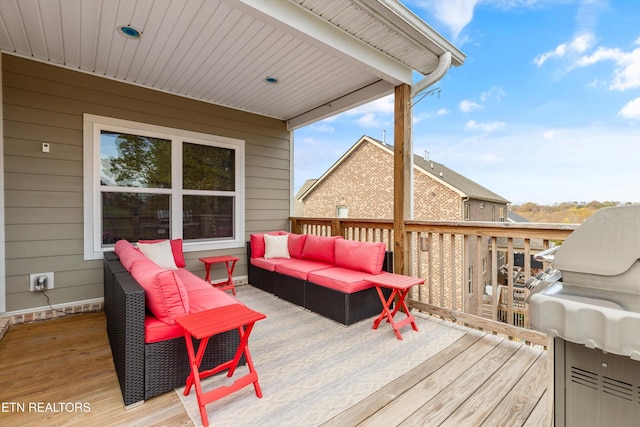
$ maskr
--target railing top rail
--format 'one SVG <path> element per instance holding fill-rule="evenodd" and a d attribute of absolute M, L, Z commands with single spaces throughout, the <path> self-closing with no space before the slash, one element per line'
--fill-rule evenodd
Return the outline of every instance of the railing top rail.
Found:
<path fill-rule="evenodd" d="M 551 223 L 520 223 L 473 221 L 422 221 L 413 220 L 405 222 L 407 232 L 443 232 L 456 234 L 503 237 L 521 237 L 551 239 L 564 239 L 576 229 L 579 224 Z M 329 225 L 336 221 L 340 223 L 343 228 L 354 227 L 363 227 L 389 229 L 393 229 L 393 221 L 389 219 L 328 218 L 291 217 L 289 218 L 300 223 Z"/>

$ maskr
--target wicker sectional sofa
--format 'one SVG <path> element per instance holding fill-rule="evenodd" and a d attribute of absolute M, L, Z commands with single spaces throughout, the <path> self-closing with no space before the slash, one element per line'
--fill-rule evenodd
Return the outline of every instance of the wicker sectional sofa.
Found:
<path fill-rule="evenodd" d="M 330 237 L 294 234 L 281 231 L 250 235 L 250 240 L 247 244 L 249 284 L 297 305 L 346 325 L 352 324 L 379 314 L 383 308 L 374 285 L 368 278 L 383 271 L 392 271 L 392 252 L 386 251 L 384 243 L 362 242 L 344 239 L 337 236 Z M 282 246 L 286 240 L 287 250 L 280 249 L 270 254 L 269 246 L 277 238 Z"/>
<path fill-rule="evenodd" d="M 184 385 L 190 370 L 182 328 L 172 320 L 178 316 L 230 304 L 240 304 L 235 298 L 213 287 L 184 268 L 184 258 L 180 259 L 181 251 L 176 251 L 176 269 L 162 268 L 148 259 L 128 242 L 118 241 L 114 252 L 104 253 L 104 304 L 107 323 L 107 332 L 125 407 L 141 404 L 145 400 Z M 240 340 L 237 329 L 212 337 L 209 341 L 201 366 L 202 370 L 214 367 L 233 358 Z M 158 306 L 158 300 L 164 301 L 163 306 Z M 194 347 L 198 348 L 198 341 L 194 339 Z"/>

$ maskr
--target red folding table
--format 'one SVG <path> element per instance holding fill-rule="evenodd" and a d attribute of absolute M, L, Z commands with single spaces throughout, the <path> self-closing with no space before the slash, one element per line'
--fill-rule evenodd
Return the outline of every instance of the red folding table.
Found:
<path fill-rule="evenodd" d="M 391 325 L 394 331 L 396 336 L 399 340 L 403 339 L 399 330 L 404 326 L 410 324 L 415 331 L 418 330 L 414 317 L 410 312 L 406 304 L 405 299 L 412 286 L 424 284 L 424 279 L 391 273 L 384 272 L 369 279 L 375 286 L 383 306 L 383 310 L 377 319 L 374 321 L 372 329 L 377 329 L 382 320 L 386 318 Z M 394 322 L 394 317 L 400 309 L 403 310 L 407 317 L 398 322 Z M 388 299 L 384 296 L 381 287 L 392 289 L 392 293 Z M 392 312 L 390 308 L 397 295 L 397 301 Z"/>
<path fill-rule="evenodd" d="M 204 427 L 208 427 L 208 420 L 205 405 L 226 396 L 252 383 L 257 397 L 261 399 L 262 393 L 258 381 L 258 376 L 253 364 L 248 347 L 248 340 L 255 322 L 264 319 L 266 315 L 252 310 L 241 304 L 234 304 L 200 312 L 177 318 L 175 322 L 183 327 L 188 355 L 191 368 L 191 372 L 186 381 L 184 396 L 188 395 L 193 385 L 195 386 L 199 409 Z M 199 369 L 210 337 L 236 328 L 240 336 L 240 342 L 233 359 L 200 373 Z M 202 389 L 201 380 L 214 374 L 228 370 L 227 376 L 232 377 L 243 353 L 245 357 L 249 370 L 248 374 L 235 380 L 233 384 L 226 386 L 221 386 L 205 393 Z M 192 337 L 201 340 L 196 355 L 192 341 Z"/>
<path fill-rule="evenodd" d="M 199 258 L 199 260 L 203 262 L 205 266 L 205 270 L 206 274 L 205 279 L 208 283 L 211 283 L 210 276 L 210 272 L 212 264 L 225 262 L 227 273 L 227 278 L 226 282 L 217 283 L 212 285 L 224 291 L 228 290 L 232 290 L 233 295 L 236 295 L 236 293 L 232 275 L 235 265 L 239 258 L 227 255 Z"/>

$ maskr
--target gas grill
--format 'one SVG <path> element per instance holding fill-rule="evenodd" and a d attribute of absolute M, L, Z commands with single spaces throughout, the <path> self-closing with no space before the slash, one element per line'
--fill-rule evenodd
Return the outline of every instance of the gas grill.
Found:
<path fill-rule="evenodd" d="M 553 261 L 553 267 L 528 281 L 526 285 L 531 291 L 529 299 L 532 328 L 545 333 L 555 341 L 549 350 L 554 352 L 554 417 L 556 426 L 640 426 L 640 206 L 624 206 L 599 210 L 577 228 L 553 254 L 542 254 Z"/>

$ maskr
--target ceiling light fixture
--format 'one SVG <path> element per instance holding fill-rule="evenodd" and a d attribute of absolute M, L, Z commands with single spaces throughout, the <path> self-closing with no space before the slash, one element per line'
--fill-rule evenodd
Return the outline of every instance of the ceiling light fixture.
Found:
<path fill-rule="evenodd" d="M 117 27 L 118 32 L 122 35 L 128 38 L 133 39 L 137 39 L 141 38 L 142 33 L 138 30 L 132 26 L 128 25 L 123 25 Z"/>

